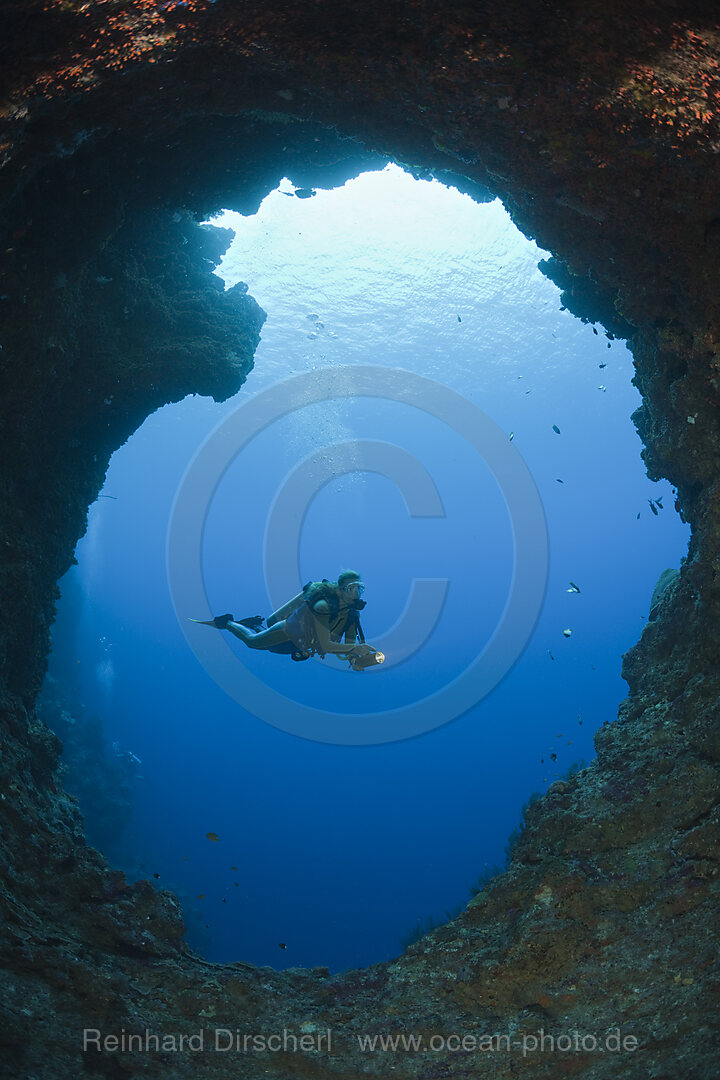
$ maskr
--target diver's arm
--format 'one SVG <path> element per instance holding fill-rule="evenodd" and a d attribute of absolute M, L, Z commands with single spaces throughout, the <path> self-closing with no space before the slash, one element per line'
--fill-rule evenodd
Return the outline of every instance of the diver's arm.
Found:
<path fill-rule="evenodd" d="M 304 591 L 297 595 L 276 611 L 271 614 L 266 621 L 266 626 L 269 628 L 279 622 L 287 619 L 292 612 L 305 600 Z"/>

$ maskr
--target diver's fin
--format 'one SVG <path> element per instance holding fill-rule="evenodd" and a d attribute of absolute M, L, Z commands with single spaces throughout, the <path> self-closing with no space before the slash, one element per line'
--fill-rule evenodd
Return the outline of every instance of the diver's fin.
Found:
<path fill-rule="evenodd" d="M 192 619 L 188 620 L 203 625 L 212 626 L 219 629 L 227 629 L 227 623 L 234 620 L 232 614 L 226 614 L 214 618 L 214 619 L 207 621 Z"/>

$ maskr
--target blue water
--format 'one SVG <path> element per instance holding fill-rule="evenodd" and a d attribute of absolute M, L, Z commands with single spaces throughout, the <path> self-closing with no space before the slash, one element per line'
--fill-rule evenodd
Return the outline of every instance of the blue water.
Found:
<path fill-rule="evenodd" d="M 221 405 L 196 397 L 156 412 L 112 460 L 104 490 L 77 551 L 83 604 L 70 673 L 84 706 L 102 714 L 107 735 L 143 761 L 127 842 L 129 871 L 181 892 L 188 916 L 190 942 L 214 960 L 345 969 L 392 957 L 414 923 L 465 903 L 476 876 L 504 859 L 504 845 L 530 792 L 543 790 L 575 760 L 593 758 L 593 731 L 614 717 L 627 689 L 620 676 L 621 655 L 641 634 L 655 581 L 664 567 L 680 565 L 689 534 L 674 512 L 671 488 L 647 480 L 630 415 L 639 403 L 627 348 L 562 311 L 558 290 L 536 268 L 546 254 L 518 233 L 499 202 L 477 206 L 468 198 L 390 167 L 309 199 L 292 198 L 287 180 L 251 220 L 229 213 L 217 222 L 237 231 L 219 272 L 229 286 L 241 279 L 268 314 L 253 372 L 237 398 Z M 300 537 L 287 580 L 334 578 L 345 566 L 359 569 L 367 586 L 363 623 L 369 642 L 382 642 L 402 618 L 413 578 L 447 581 L 447 598 L 434 627 L 407 658 L 362 675 L 229 645 L 230 680 L 246 670 L 276 691 L 277 711 L 267 722 L 245 711 L 206 671 L 228 645 L 228 635 L 186 622 L 208 611 L 174 611 L 168 580 L 166 546 L 174 499 L 199 449 L 222 421 L 298 373 L 370 364 L 384 370 L 407 369 L 454 391 L 479 409 L 532 475 L 547 522 L 550 567 L 537 625 L 511 672 L 465 715 L 421 736 L 370 746 L 334 745 L 286 733 L 282 695 L 315 710 L 376 715 L 442 694 L 490 643 L 513 583 L 515 538 L 504 484 L 462 434 L 431 414 L 434 394 L 414 404 L 361 395 L 310 406 L 302 397 L 245 447 L 222 476 L 210 477 L 196 507 L 204 528 L 202 568 L 210 613 L 268 614 L 273 605 L 264 573 L 281 538 L 265 537 L 275 501 L 304 457 L 323 452 L 332 478 L 310 499 L 304 519 L 286 522 Z M 411 518 L 397 483 L 365 467 L 364 450 L 350 449 L 358 471 L 344 472 L 338 444 L 369 439 L 401 448 L 430 477 L 443 505 L 441 515 Z M 543 546 L 540 533 L 520 538 L 533 552 Z M 666 508 L 653 515 L 647 502 L 660 496 Z"/>

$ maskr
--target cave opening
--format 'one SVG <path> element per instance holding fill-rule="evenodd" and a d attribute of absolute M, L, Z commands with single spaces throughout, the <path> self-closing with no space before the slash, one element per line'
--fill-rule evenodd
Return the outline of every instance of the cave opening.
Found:
<path fill-rule="evenodd" d="M 238 711 L 190 657 L 170 603 L 165 572 L 165 538 L 174 495 L 199 444 L 237 405 L 194 398 L 156 412 L 115 457 L 78 554 L 75 615 L 61 608 L 58 627 L 76 621 L 72 650 L 57 651 L 51 674 L 73 671 L 72 685 L 88 716 L 101 715 L 108 742 L 123 761 L 134 807 L 116 865 L 180 894 L 189 921 L 189 943 L 213 960 L 289 966 L 360 967 L 397 954 L 407 934 L 465 903 L 476 878 L 505 861 L 505 846 L 527 798 L 593 754 L 592 734 L 625 696 L 618 660 L 641 631 L 656 578 L 684 555 L 688 531 L 672 513 L 670 487 L 647 480 L 629 416 L 640 400 L 630 383 L 632 360 L 623 343 L 563 310 L 558 289 L 536 265 L 548 255 L 519 234 L 498 201 L 478 204 L 459 192 L 390 167 L 304 198 L 285 180 L 253 218 L 228 213 L 213 222 L 237 234 L 218 271 L 229 285 L 242 280 L 268 314 L 253 370 L 238 401 L 299 372 L 363 363 L 418 372 L 468 398 L 500 426 L 526 461 L 540 493 L 550 534 L 550 570 L 545 604 L 532 637 L 509 676 L 458 722 L 419 738 L 376 747 L 344 747 L 299 740 Z M 425 462 L 443 496 L 444 519 L 412 522 L 388 478 L 353 470 L 335 476 L 308 507 L 299 559 L 303 577 L 335 576 L 345 565 L 358 566 L 368 584 L 366 634 L 391 625 L 403 610 L 409 574 L 447 577 L 452 585 L 432 640 L 405 663 L 354 682 L 352 693 L 370 709 L 381 692 L 399 701 L 409 687 L 428 693 L 457 674 L 491 633 L 511 577 L 511 536 L 500 493 L 454 433 L 416 422 L 397 402 L 371 408 L 364 400 L 310 407 L 278 432 L 265 433 L 215 490 L 207 510 L 205 577 L 212 602 L 239 615 L 268 614 L 262 554 L 269 496 L 300 457 L 361 435 L 403 442 Z M 352 676 L 237 648 L 241 659 L 288 693 L 342 695 Z"/>

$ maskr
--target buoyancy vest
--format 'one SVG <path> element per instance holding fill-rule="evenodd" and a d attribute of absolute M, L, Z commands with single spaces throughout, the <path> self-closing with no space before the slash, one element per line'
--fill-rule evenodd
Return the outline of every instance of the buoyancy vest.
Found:
<path fill-rule="evenodd" d="M 353 629 L 361 642 L 365 641 L 359 618 L 359 611 L 365 606 L 364 602 L 359 600 L 349 607 L 341 607 L 335 586 L 326 579 L 321 582 L 308 582 L 303 589 L 305 598 L 286 620 L 286 629 L 291 640 L 297 649 L 292 658 L 306 659 L 315 654 L 325 656 L 321 648 L 317 632 L 317 620 L 326 619 L 331 639 L 335 641 L 341 641 L 344 635 Z M 329 609 L 328 614 L 315 612 L 314 607 L 320 600 L 325 600 Z M 295 653 L 307 654 L 301 656 Z"/>

